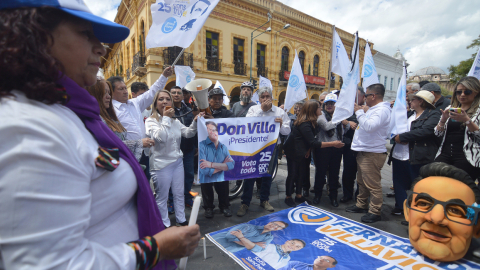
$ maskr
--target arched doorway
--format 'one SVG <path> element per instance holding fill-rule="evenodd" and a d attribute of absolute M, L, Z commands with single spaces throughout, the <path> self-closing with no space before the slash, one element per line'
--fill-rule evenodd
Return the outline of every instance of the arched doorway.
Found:
<path fill-rule="evenodd" d="M 319 95 L 317 94 L 313 94 L 311 97 L 312 100 L 319 100 Z"/>
<path fill-rule="evenodd" d="M 174 80 L 170 82 L 166 84 L 167 85 L 163 88 L 166 90 L 170 91 L 170 89 L 174 86 L 176 86 L 176 80 Z"/>
<path fill-rule="evenodd" d="M 234 103 L 239 102 L 240 100 L 239 95 L 240 97 L 240 87 L 236 87 L 232 89 L 230 93 L 230 107 L 232 107 Z"/>
<path fill-rule="evenodd" d="M 286 90 L 282 91 L 279 95 L 278 100 L 278 106 L 280 106 L 284 104 L 285 100 Z"/>

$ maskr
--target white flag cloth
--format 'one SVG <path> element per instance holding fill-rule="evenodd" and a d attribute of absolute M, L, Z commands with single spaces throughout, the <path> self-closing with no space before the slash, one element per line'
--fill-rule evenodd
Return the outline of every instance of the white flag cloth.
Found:
<path fill-rule="evenodd" d="M 354 43 L 357 45 L 351 50 L 357 50 L 352 53 L 353 59 L 353 66 L 349 71 L 346 76 L 341 76 L 345 79 L 341 89 L 340 94 L 336 103 L 334 113 L 332 117 L 332 123 L 338 123 L 352 116 L 354 112 L 354 105 L 356 97 L 357 90 L 357 86 L 360 81 L 359 66 L 359 50 L 358 41 Z M 358 33 L 356 33 L 355 39 L 358 40 Z"/>
<path fill-rule="evenodd" d="M 379 82 L 378 77 L 373 58 L 368 42 L 367 43 L 365 49 L 364 61 L 363 62 L 362 75 L 363 81 L 362 85 L 365 90 L 369 86 L 373 84 L 378 84 Z"/>
<path fill-rule="evenodd" d="M 480 80 L 480 47 L 478 51 L 474 61 L 470 70 L 468 74 L 468 76 L 472 76 L 475 77 Z"/>
<path fill-rule="evenodd" d="M 288 83 L 287 88 L 285 99 L 285 103 L 284 107 L 285 111 L 289 111 L 293 107 L 296 102 L 307 98 L 306 91 L 306 86 L 304 77 L 303 73 L 296 50 L 295 51 L 295 57 L 291 71 Z"/>
<path fill-rule="evenodd" d="M 264 87 L 264 86 L 269 87 L 273 92 L 273 87 L 271 81 L 268 79 L 260 75 L 259 78 L 259 88 Z"/>
<path fill-rule="evenodd" d="M 345 78 L 351 69 L 351 62 L 348 57 L 347 53 L 343 44 L 339 36 L 334 27 L 333 28 L 333 34 L 331 56 L 331 72 L 335 73 Z"/>
<path fill-rule="evenodd" d="M 196 76 L 190 66 L 182 66 L 176 65 L 174 66 L 176 78 L 176 86 L 178 86 L 182 88 L 186 86 L 185 85 L 193 80 L 194 80 L 195 76 Z"/>
<path fill-rule="evenodd" d="M 252 96 L 251 100 L 257 104 L 257 105 L 260 104 L 258 93 L 259 92 L 255 92 Z"/>
<path fill-rule="evenodd" d="M 153 22 L 146 38 L 146 48 L 165 47 L 178 46 L 184 48 L 189 47 L 194 40 L 210 14 L 220 0 L 194 0 L 190 1 L 178 0 L 169 1 L 162 0 L 158 0 L 155 4 L 151 5 L 152 17 Z"/>
<path fill-rule="evenodd" d="M 406 72 L 405 61 L 403 64 L 403 72 L 397 92 L 396 99 L 393 108 L 389 127 L 388 138 L 391 139 L 397 135 L 404 133 L 408 131 L 407 107 L 406 100 Z"/>
<path fill-rule="evenodd" d="M 224 94 L 223 99 L 223 103 L 224 105 L 228 105 L 230 104 L 230 100 L 226 93 L 226 92 L 223 86 L 221 85 L 220 81 L 217 80 L 216 84 L 215 84 L 214 88 L 218 88 L 222 89 L 222 90 Z"/>

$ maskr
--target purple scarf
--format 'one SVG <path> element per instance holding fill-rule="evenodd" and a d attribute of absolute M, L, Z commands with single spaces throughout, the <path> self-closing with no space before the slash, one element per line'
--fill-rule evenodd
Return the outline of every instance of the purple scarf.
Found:
<path fill-rule="evenodd" d="M 108 148 L 119 148 L 120 157 L 130 165 L 136 177 L 137 183 L 137 195 L 138 229 L 139 237 L 142 238 L 148 236 L 152 236 L 164 229 L 161 215 L 154 199 L 150 185 L 140 165 L 133 154 L 121 140 L 113 133 L 108 126 L 101 121 L 99 105 L 97 101 L 86 89 L 82 88 L 67 76 L 63 76 L 59 79 L 58 83 L 65 87 L 67 93 L 71 98 L 65 106 L 72 110 L 81 119 L 85 126 L 92 134 L 95 138 L 100 146 Z M 175 269 L 176 266 L 173 260 L 169 261 L 160 261 L 154 269 Z"/>

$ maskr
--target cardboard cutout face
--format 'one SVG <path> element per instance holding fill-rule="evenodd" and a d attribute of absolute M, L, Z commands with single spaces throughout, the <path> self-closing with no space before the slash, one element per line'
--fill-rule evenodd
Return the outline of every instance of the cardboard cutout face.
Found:
<path fill-rule="evenodd" d="M 406 220 L 409 221 L 409 238 L 412 245 L 417 251 L 431 259 L 444 262 L 454 261 L 462 258 L 466 253 L 470 245 L 473 236 L 478 237 L 479 224 L 471 226 L 462 224 L 470 222 L 466 217 L 466 213 L 465 208 L 460 207 L 459 205 L 471 206 L 475 201 L 475 197 L 473 192 L 470 187 L 460 181 L 445 177 L 432 176 L 424 179 L 417 183 L 414 188 L 410 208 L 407 207 L 408 199 L 404 202 L 405 216 Z M 451 203 L 444 206 L 435 202 L 433 199 L 443 202 Z"/>

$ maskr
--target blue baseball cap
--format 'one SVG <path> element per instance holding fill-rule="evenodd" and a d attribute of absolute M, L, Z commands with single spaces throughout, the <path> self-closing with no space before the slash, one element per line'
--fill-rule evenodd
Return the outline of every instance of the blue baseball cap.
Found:
<path fill-rule="evenodd" d="M 83 0 L 0 0 L 0 10 L 7 9 L 12 9 L 26 7 L 43 7 L 48 6 L 59 9 L 69 14 L 87 21 L 91 22 L 95 36 L 97 37 L 100 42 L 107 43 L 116 43 L 124 40 L 129 36 L 130 30 L 124 26 L 102 18 L 93 14 L 86 5 Z"/>

